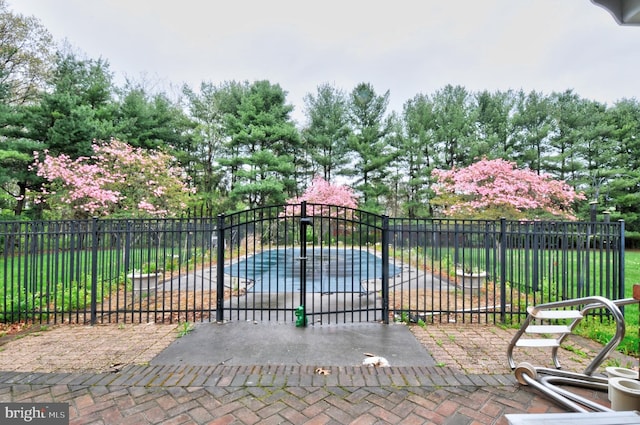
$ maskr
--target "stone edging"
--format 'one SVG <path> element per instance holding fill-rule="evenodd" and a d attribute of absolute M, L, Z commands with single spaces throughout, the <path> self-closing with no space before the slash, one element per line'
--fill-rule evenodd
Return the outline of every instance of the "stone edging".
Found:
<path fill-rule="evenodd" d="M 446 367 L 333 367 L 321 368 L 329 374 L 318 374 L 313 366 L 280 366 L 276 365 L 258 366 L 150 366 L 132 365 L 111 373 L 41 373 L 19 372 L 0 372 L 0 384 L 21 385 L 48 385 L 155 387 L 315 387 L 335 386 L 356 387 L 409 387 L 494 386 L 514 385 L 517 381 L 513 375 L 465 374 Z"/>

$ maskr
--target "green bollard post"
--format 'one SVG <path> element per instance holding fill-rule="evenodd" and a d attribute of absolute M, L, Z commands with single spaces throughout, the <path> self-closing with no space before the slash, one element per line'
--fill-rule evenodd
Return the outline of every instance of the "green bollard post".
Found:
<path fill-rule="evenodd" d="M 296 308 L 295 312 L 296 320 L 296 327 L 305 327 L 307 324 L 304 305 L 300 305 L 300 306 Z"/>

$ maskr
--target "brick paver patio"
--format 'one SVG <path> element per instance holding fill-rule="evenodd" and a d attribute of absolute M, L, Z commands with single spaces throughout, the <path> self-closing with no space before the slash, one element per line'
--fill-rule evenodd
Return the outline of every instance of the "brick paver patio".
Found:
<path fill-rule="evenodd" d="M 505 348 L 494 343 L 514 331 L 491 326 L 433 325 L 415 335 L 425 345 L 439 365 L 430 367 L 325 367 L 329 374 L 319 375 L 313 366 L 281 366 L 265 365 L 243 366 L 149 366 L 137 352 L 135 362 L 96 370 L 96 359 L 89 359 L 91 353 L 85 352 L 89 366 L 84 371 L 79 363 L 72 371 L 53 363 L 49 371 L 27 371 L 29 362 L 21 361 L 21 370 L 12 370 L 11 358 L 18 359 L 20 339 L 1 346 L 0 402 L 68 402 L 70 407 L 70 424 L 268 424 L 272 423 L 311 424 L 383 424 L 387 423 L 464 425 L 471 424 L 507 424 L 504 414 L 562 412 L 562 408 L 530 388 L 519 385 L 505 363 Z M 575 348 L 562 353 L 561 359 L 565 364 L 578 365 L 587 360 L 577 357 Z M 112 349 L 118 346 L 118 334 L 126 341 L 126 333 L 115 327 L 103 327 L 102 333 L 112 333 Z M 606 394 L 579 388 L 581 394 L 607 405 Z M 53 331 L 32 337 L 41 345 L 52 344 Z M 548 362 L 548 353 L 526 354 L 531 361 Z M 163 330 L 151 329 L 152 333 L 158 337 L 167 333 Z M 592 343 L 585 341 L 581 349 L 587 353 Z M 61 328 L 54 332 L 71 332 L 73 327 Z M 503 360 L 499 363 L 490 357 L 490 353 Z M 97 330 L 83 329 L 94 337 Z M 144 344 L 138 334 L 137 345 Z M 33 350 L 33 340 L 26 343 Z M 636 362 L 631 357 L 621 361 Z M 140 333 L 141 328 L 133 328 L 133 332 Z M 25 352 L 22 357 L 36 356 Z M 30 369 L 36 369 L 35 360 Z"/>

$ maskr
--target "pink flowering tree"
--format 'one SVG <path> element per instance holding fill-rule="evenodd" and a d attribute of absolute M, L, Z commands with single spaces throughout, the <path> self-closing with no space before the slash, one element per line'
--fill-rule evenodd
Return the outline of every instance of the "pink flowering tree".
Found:
<path fill-rule="evenodd" d="M 320 176 L 316 176 L 310 185 L 301 197 L 295 197 L 288 200 L 285 209 L 284 215 L 300 215 L 301 211 L 301 204 L 304 200 L 309 204 L 318 204 L 308 206 L 306 212 L 308 216 L 344 216 L 345 214 L 352 217 L 353 212 L 352 209 L 357 209 L 357 198 L 350 187 L 343 185 L 334 185 L 328 182 Z M 345 207 L 349 209 L 346 210 L 342 209 L 330 208 L 329 205 Z"/>
<path fill-rule="evenodd" d="M 348 230 L 344 221 L 338 220 L 334 220 L 331 218 L 342 218 L 351 219 L 355 218 L 355 210 L 357 207 L 357 198 L 352 189 L 344 185 L 333 185 L 321 177 L 318 176 L 313 179 L 311 184 L 301 197 L 292 198 L 287 201 L 287 205 L 281 216 L 297 216 L 301 215 L 301 203 L 304 201 L 308 203 L 306 210 L 307 216 L 323 217 L 321 220 L 314 220 L 314 225 L 307 229 L 307 241 L 317 241 L 316 236 L 323 230 L 329 234 L 336 236 L 339 234 L 346 234 Z M 335 208 L 340 207 L 346 208 Z"/>
<path fill-rule="evenodd" d="M 554 180 L 550 175 L 545 174 L 539 175 L 530 170 L 517 168 L 515 163 L 499 159 L 491 160 L 483 159 L 465 168 L 455 168 L 447 171 L 436 169 L 431 173 L 436 182 L 432 187 L 436 195 L 430 203 L 446 217 L 496 219 L 503 217 L 514 219 L 535 219 L 556 218 L 574 220 L 573 207 L 576 201 L 585 199 L 584 195 L 579 193 L 563 181 Z"/>
<path fill-rule="evenodd" d="M 96 216 L 153 217 L 172 217 L 184 211 L 191 190 L 186 183 L 188 179 L 183 169 L 177 165 L 174 157 L 164 152 L 136 148 L 112 138 L 108 143 L 93 143 L 94 155 L 73 160 L 66 155 L 52 156 L 45 150 L 42 160 L 36 151 L 33 169 L 47 181 L 34 202 L 46 202 L 55 215 L 62 218 L 84 218 Z"/>

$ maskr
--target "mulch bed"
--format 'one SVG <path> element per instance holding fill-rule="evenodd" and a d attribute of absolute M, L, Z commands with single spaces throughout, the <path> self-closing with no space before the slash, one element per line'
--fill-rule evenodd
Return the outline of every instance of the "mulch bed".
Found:
<path fill-rule="evenodd" d="M 145 323 L 152 322 L 164 324 L 215 320 L 215 314 L 217 291 L 197 291 L 175 290 L 173 291 L 152 291 L 148 292 L 140 291 L 120 291 L 115 295 L 104 301 L 99 309 L 99 321 L 104 322 Z M 225 291 L 225 300 L 231 296 L 231 291 Z"/>
<path fill-rule="evenodd" d="M 493 313 L 499 314 L 500 310 L 500 294 L 491 292 L 488 295 L 485 289 L 475 293 L 471 291 L 444 291 L 419 289 L 410 291 L 391 291 L 390 298 L 390 307 L 394 312 L 396 320 L 407 319 L 402 317 L 402 312 L 406 312 L 409 321 L 414 323 L 421 320 L 427 323 L 459 323 L 463 322 L 482 323 L 493 323 Z"/>

